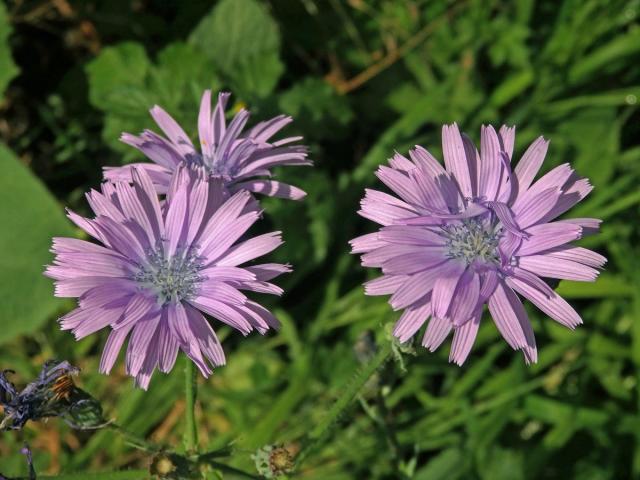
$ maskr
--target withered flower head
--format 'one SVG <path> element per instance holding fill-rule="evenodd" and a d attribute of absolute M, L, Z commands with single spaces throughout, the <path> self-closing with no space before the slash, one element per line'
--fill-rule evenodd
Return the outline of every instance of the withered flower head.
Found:
<path fill-rule="evenodd" d="M 274 479 L 292 473 L 294 468 L 294 456 L 290 450 L 281 445 L 266 445 L 258 450 L 252 457 L 259 473 L 268 479 Z"/>
<path fill-rule="evenodd" d="M 72 366 L 68 361 L 48 361 L 43 366 L 38 378 L 26 386 L 22 391 L 18 391 L 12 382 L 8 380 L 7 373 L 15 373 L 9 370 L 0 372 L 0 404 L 4 409 L 4 416 L 0 422 L 0 430 L 21 430 L 29 420 L 38 420 L 51 417 L 60 417 L 73 428 L 80 429 L 86 429 L 99 428 L 105 424 L 100 403 L 84 391 L 76 386 L 72 378 L 79 373 L 79 368 Z"/>

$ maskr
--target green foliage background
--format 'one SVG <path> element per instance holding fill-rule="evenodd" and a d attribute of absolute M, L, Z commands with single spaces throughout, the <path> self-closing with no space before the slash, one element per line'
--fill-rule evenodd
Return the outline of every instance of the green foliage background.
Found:
<path fill-rule="evenodd" d="M 517 124 L 517 155 L 539 134 L 552 140 L 545 169 L 569 161 L 596 189 L 571 215 L 604 218 L 603 233 L 582 242 L 611 259 L 596 284 L 561 283 L 558 290 L 580 310 L 586 325 L 571 333 L 533 309 L 529 309 L 540 349 L 540 362 L 531 368 L 501 340 L 487 315 L 468 363 L 462 369 L 447 363 L 448 343 L 433 355 L 418 347 L 378 371 L 324 444 L 311 453 L 295 478 L 322 479 L 503 479 L 576 478 L 592 480 L 640 478 L 640 255 L 639 241 L 640 165 L 640 1 L 608 0 L 437 0 L 224 0 L 220 1 L 16 0 L 0 3 L 0 237 L 0 368 L 12 368 L 25 383 L 48 357 L 65 358 L 82 368 L 81 385 L 101 400 L 108 415 L 133 432 L 161 443 L 178 445 L 183 424 L 182 373 L 155 376 L 149 393 L 133 389 L 121 368 L 109 378 L 96 373 L 104 334 L 76 342 L 54 320 L 73 307 L 73 302 L 53 301 L 51 284 L 40 276 L 52 235 L 79 235 L 64 218 L 64 205 L 87 214 L 83 192 L 100 184 L 101 167 L 137 160 L 136 151 L 118 142 L 119 132 L 155 128 L 146 110 L 160 103 L 194 134 L 202 89 L 231 89 L 236 106 L 248 104 L 255 122 L 285 111 L 296 118 L 288 133 L 304 135 L 316 165 L 313 169 L 291 168 L 278 174 L 310 193 L 302 203 L 265 200 L 268 217 L 261 229 L 283 229 L 286 244 L 271 258 L 292 263 L 296 271 L 281 282 L 288 292 L 281 300 L 266 299 L 285 325 L 276 335 L 245 337 L 219 326 L 229 363 L 200 385 L 199 426 L 203 448 L 214 450 L 234 441 L 233 466 L 255 473 L 250 454 L 265 444 L 283 443 L 295 451 L 301 438 L 317 425 L 363 361 L 388 340 L 388 325 L 398 317 L 381 298 L 365 298 L 360 284 L 369 275 L 348 252 L 347 240 L 374 227 L 355 215 L 364 187 L 377 185 L 372 171 L 389 156 L 419 143 L 440 155 L 440 124 L 455 121 L 477 141 L 480 123 Z M 7 475 L 25 475 L 19 448 L 25 438 L 33 447 L 39 473 L 81 473 L 76 478 L 91 478 L 88 472 L 147 467 L 150 460 L 109 431 L 78 432 L 55 420 L 31 425 L 22 433 L 0 433 L 0 471 Z M 225 472 L 224 479 L 242 478 Z"/>

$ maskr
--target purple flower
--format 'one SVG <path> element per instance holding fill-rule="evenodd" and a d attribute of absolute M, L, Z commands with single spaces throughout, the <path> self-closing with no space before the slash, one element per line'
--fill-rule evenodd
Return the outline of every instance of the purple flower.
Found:
<path fill-rule="evenodd" d="M 466 360 L 476 336 L 485 302 L 499 331 L 512 348 L 522 350 L 527 363 L 537 362 L 537 353 L 534 334 L 518 294 L 527 298 L 551 318 L 572 329 L 583 322 L 577 312 L 548 286 L 540 277 L 581 281 L 594 281 L 606 260 L 602 255 L 569 243 L 599 229 L 600 220 L 587 218 L 553 221 L 586 196 L 592 188 L 588 181 L 577 176 L 567 163 L 555 168 L 534 183 L 547 151 L 548 142 L 541 137 L 533 142 L 513 170 L 511 162 L 516 128 L 503 126 L 497 134 L 492 126 L 482 127 L 480 153 L 455 124 L 443 127 L 444 169 L 426 149 L 418 146 L 410 152 L 410 160 L 397 153 L 389 162 L 391 167 L 381 166 L 376 175 L 401 198 L 374 190 L 367 190 L 359 214 L 383 226 L 378 231 L 352 240 L 353 253 L 362 253 L 362 266 L 382 268 L 383 276 L 365 284 L 366 295 L 391 295 L 389 302 L 394 310 L 405 309 L 393 332 L 403 343 L 411 338 L 431 316 L 421 344 L 434 352 L 453 329 L 450 360 L 460 365 Z"/>
<path fill-rule="evenodd" d="M 179 348 L 187 354 L 206 377 L 212 373 L 210 366 L 224 365 L 225 357 L 218 338 L 202 313 L 210 315 L 247 335 L 254 328 L 262 333 L 280 324 L 270 312 L 244 295 L 240 289 L 280 295 L 283 291 L 268 280 L 290 270 L 288 266 L 277 264 L 241 265 L 273 250 L 281 244 L 280 231 L 238 241 L 260 215 L 249 192 L 241 191 L 228 198 L 220 180 L 208 180 L 202 168 L 179 166 L 168 190 L 166 201 L 162 206 L 145 169 L 131 169 L 132 183 L 103 184 L 101 192 L 92 191 L 86 195 L 96 217 L 89 220 L 69 211 L 68 218 L 103 245 L 71 238 L 53 238 L 54 263 L 46 268 L 46 275 L 56 280 L 56 297 L 79 297 L 79 307 L 60 319 L 61 328 L 72 331 L 78 340 L 109 326 L 111 331 L 104 350 L 100 367 L 101 372 L 109 373 L 127 336 L 126 371 L 145 390 L 156 367 L 166 373 L 173 368 Z"/>
<path fill-rule="evenodd" d="M 221 179 L 226 187 L 232 192 L 242 189 L 271 196 L 295 199 L 302 199 L 307 194 L 299 188 L 270 179 L 272 167 L 288 165 L 312 165 L 307 158 L 307 147 L 300 145 L 289 145 L 303 137 L 290 137 L 271 142 L 270 138 L 292 121 L 291 117 L 281 115 L 260 123 L 243 134 L 243 130 L 251 114 L 247 110 L 241 109 L 227 126 L 225 119 L 225 110 L 230 93 L 219 93 L 216 108 L 211 113 L 211 91 L 207 90 L 203 94 L 199 113 L 198 124 L 201 152 L 197 151 L 186 133 L 170 115 L 159 106 L 154 106 L 150 111 L 152 117 L 165 134 L 166 138 L 146 129 L 139 137 L 125 132 L 120 139 L 140 151 L 156 164 L 139 163 L 120 167 L 106 167 L 104 174 L 106 179 L 113 181 L 131 181 L 132 168 L 145 169 L 159 193 L 165 193 L 169 185 L 172 173 L 179 164 L 203 166 L 212 177 Z"/>

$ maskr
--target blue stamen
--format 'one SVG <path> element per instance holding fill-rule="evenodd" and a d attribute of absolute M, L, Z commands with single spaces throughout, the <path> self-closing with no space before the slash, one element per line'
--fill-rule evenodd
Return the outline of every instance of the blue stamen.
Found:
<path fill-rule="evenodd" d="M 498 265 L 499 263 L 499 254 L 497 250 L 498 245 L 501 235 L 501 227 L 492 225 L 490 221 L 485 221 L 474 218 L 462 220 L 458 223 L 445 225 L 441 227 L 443 233 L 448 242 L 446 244 L 448 249 L 447 256 L 450 258 L 460 259 L 465 261 L 467 265 L 477 261 Z"/>
<path fill-rule="evenodd" d="M 192 297 L 196 294 L 198 285 L 201 280 L 199 272 L 202 267 L 201 259 L 194 252 L 177 252 L 167 259 L 162 248 L 148 252 L 147 264 L 140 267 L 140 270 L 132 277 L 144 288 L 153 291 L 157 296 L 159 304 L 175 303 Z"/>

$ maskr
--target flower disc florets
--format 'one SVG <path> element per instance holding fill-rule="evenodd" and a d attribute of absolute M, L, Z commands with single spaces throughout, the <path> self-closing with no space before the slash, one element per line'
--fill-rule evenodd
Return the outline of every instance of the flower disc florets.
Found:
<path fill-rule="evenodd" d="M 133 275 L 133 279 L 138 283 L 141 288 L 147 289 L 157 295 L 158 303 L 162 305 L 172 302 L 174 303 L 192 298 L 196 295 L 199 284 L 203 279 L 200 273 L 204 263 L 195 251 L 176 252 L 174 256 L 167 258 L 162 248 L 147 251 L 147 262 Z"/>
<path fill-rule="evenodd" d="M 454 259 L 459 259 L 464 261 L 468 265 L 475 263 L 494 265 L 499 265 L 499 258 L 498 247 L 502 229 L 501 225 L 490 221 L 490 219 L 476 217 L 446 224 L 441 227 L 443 235 L 446 239 L 447 257 Z"/>

